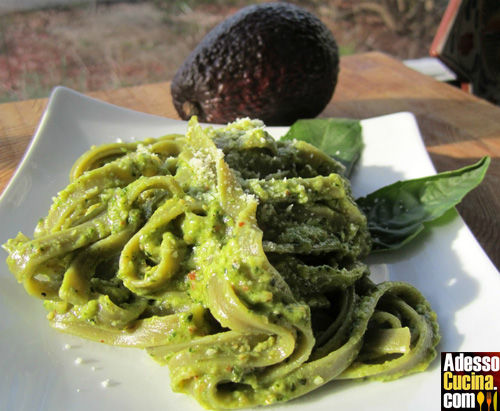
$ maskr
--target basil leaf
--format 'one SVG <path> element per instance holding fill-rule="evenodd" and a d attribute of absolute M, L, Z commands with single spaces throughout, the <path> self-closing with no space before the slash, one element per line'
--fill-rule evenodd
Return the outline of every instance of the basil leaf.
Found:
<path fill-rule="evenodd" d="M 479 184 L 483 179 L 490 163 L 490 157 L 484 157 L 477 163 L 454 171 L 450 171 L 427 177 L 404 181 L 400 181 L 382 188 L 356 201 L 367 217 L 369 230 L 373 241 L 373 251 L 379 251 L 397 249 L 410 241 L 420 233 L 426 225 L 439 217 L 460 202 L 465 195 Z"/>
<path fill-rule="evenodd" d="M 361 124 L 359 120 L 335 118 L 318 118 L 314 119 L 306 119 L 298 120 L 291 126 L 289 130 L 280 140 L 301 140 L 313 145 L 342 163 L 346 168 L 345 175 L 348 177 L 352 171 L 353 167 L 360 156 L 363 148 Z"/>

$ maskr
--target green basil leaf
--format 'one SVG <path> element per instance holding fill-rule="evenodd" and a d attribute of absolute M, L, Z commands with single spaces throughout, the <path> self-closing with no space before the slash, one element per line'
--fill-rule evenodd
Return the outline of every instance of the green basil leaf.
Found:
<path fill-rule="evenodd" d="M 464 196 L 482 181 L 490 163 L 490 157 L 484 157 L 477 163 L 457 170 L 440 173 L 432 176 L 416 179 L 397 182 L 382 188 L 356 201 L 367 217 L 368 225 L 373 241 L 373 251 L 379 251 L 397 249 L 410 241 L 420 233 L 427 224 L 438 218 L 461 201 Z"/>
<path fill-rule="evenodd" d="M 359 120 L 335 118 L 318 118 L 314 119 L 304 119 L 296 121 L 290 128 L 288 132 L 280 139 L 285 140 L 301 140 L 313 145 L 342 163 L 346 168 L 345 175 L 349 176 L 356 162 L 359 158 L 363 149 L 362 134 L 362 128 Z"/>

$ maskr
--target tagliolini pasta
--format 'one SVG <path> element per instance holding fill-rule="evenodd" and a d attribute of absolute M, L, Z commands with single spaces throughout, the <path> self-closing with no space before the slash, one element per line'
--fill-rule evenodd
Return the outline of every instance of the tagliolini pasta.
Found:
<path fill-rule="evenodd" d="M 368 379 L 390 380 L 425 369 L 436 354 L 435 347 L 439 339 L 436 316 L 423 296 L 413 286 L 398 282 L 373 283 L 361 259 L 370 252 L 370 239 L 365 218 L 352 199 L 349 182 L 341 175 L 343 166 L 311 145 L 296 141 L 276 142 L 264 129 L 261 121 L 243 119 L 219 129 L 202 129 L 193 118 L 185 135 L 171 135 L 141 142 L 109 144 L 91 149 L 76 162 L 70 174 L 70 184 L 56 196 L 47 216 L 39 221 L 32 240 L 21 233 L 7 242 L 8 266 L 29 294 L 44 299 L 51 325 L 59 330 L 112 345 L 143 348 L 158 362 L 169 366 L 173 390 L 193 395 L 204 407 L 224 409 L 269 404 L 298 397 L 334 379 Z"/>

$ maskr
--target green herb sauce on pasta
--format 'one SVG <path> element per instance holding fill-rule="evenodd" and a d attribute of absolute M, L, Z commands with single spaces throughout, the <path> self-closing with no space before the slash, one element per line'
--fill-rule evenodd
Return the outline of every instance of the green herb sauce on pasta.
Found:
<path fill-rule="evenodd" d="M 21 233 L 3 246 L 9 252 L 8 266 L 29 294 L 43 299 L 53 328 L 96 341 L 121 346 L 144 348 L 156 361 L 169 366 L 173 390 L 190 394 L 207 408 L 239 408 L 291 400 L 336 379 L 369 379 L 390 380 L 425 369 L 436 354 L 435 347 L 439 339 L 436 316 L 423 296 L 413 286 L 398 282 L 372 283 L 362 258 L 370 252 L 371 242 L 366 220 L 351 196 L 349 181 L 342 176 L 343 166 L 311 145 L 300 141 L 277 141 L 268 134 L 259 120 L 241 119 L 222 128 L 202 128 L 193 117 L 185 135 L 172 135 L 130 143 L 115 143 L 92 148 L 77 161 L 71 171 L 69 185 L 55 198 L 46 218 L 40 220 L 31 239 Z"/>

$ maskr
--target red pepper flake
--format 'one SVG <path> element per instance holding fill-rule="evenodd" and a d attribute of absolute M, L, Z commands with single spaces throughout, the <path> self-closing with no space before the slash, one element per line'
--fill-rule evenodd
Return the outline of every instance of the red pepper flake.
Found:
<path fill-rule="evenodd" d="M 227 372 L 231 372 L 232 371 L 232 367 L 231 366 L 227 366 L 226 369 Z"/>
<path fill-rule="evenodd" d="M 106 342 L 102 339 L 99 341 L 102 343 Z"/>
<path fill-rule="evenodd" d="M 192 281 L 194 281 L 196 278 L 196 271 L 192 271 L 188 273 L 188 278 Z"/>
<path fill-rule="evenodd" d="M 238 223 L 238 226 L 241 227 L 245 225 L 245 222 L 242 221 Z"/>

